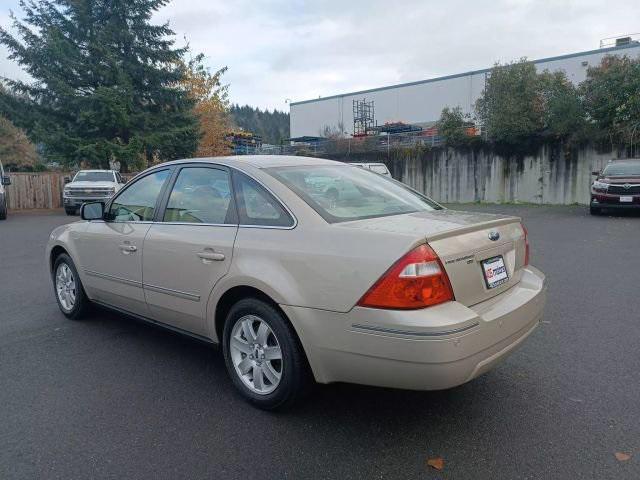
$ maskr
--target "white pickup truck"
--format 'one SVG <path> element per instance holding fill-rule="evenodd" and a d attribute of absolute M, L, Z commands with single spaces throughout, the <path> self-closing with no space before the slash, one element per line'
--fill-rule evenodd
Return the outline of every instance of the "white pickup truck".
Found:
<path fill-rule="evenodd" d="M 64 207 L 67 215 L 75 215 L 78 210 L 83 203 L 93 201 L 106 201 L 118 191 L 119 191 L 126 182 L 121 176 L 119 172 L 112 170 L 82 170 L 77 172 L 72 181 L 64 186 L 63 197 Z"/>

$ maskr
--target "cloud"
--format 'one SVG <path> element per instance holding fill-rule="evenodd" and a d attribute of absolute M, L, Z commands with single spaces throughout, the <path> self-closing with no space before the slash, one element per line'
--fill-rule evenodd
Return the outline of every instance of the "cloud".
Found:
<path fill-rule="evenodd" d="M 358 1 L 282 1 L 175 0 L 157 13 L 157 22 L 169 21 L 181 45 L 185 36 L 193 51 L 204 53 L 212 71 L 226 65 L 229 69 L 224 78 L 230 85 L 231 101 L 269 108 L 287 109 L 286 99 L 296 101 L 488 67 L 497 61 L 506 62 L 525 56 L 532 59 L 598 48 L 599 39 L 637 31 L 636 21 L 640 14 L 640 5 L 637 1 L 623 0 L 608 3 L 604 9 L 601 0 L 560 0 L 543 2 L 530 0 L 497 0 L 492 2 L 409 0 L 394 2 L 376 0 Z M 17 0 L 0 0 L 0 24 L 7 25 L 5 12 L 10 8 L 17 9 Z M 0 71 L 16 74 L 17 69 L 1 58 Z"/>

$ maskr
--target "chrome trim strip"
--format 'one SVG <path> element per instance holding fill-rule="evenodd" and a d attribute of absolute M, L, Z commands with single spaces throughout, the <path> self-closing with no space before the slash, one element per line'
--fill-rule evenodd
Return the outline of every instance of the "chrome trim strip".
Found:
<path fill-rule="evenodd" d="M 84 268 L 84 273 L 88 275 L 108 280 L 113 281 L 140 288 L 142 288 L 142 282 L 140 282 L 120 277 L 101 273 L 85 269 Z"/>
<path fill-rule="evenodd" d="M 200 295 L 180 291 L 163 287 L 148 284 L 144 283 L 144 288 L 152 291 L 190 300 L 198 302 L 200 301 Z"/>
<path fill-rule="evenodd" d="M 239 224 L 238 227 L 243 228 L 251 228 L 266 229 L 287 230 L 291 230 L 295 228 L 297 224 L 297 220 L 292 215 L 292 218 L 294 218 L 294 222 L 293 226 L 287 227 L 278 226 L 262 225 L 251 225 Z"/>
<path fill-rule="evenodd" d="M 479 322 L 474 322 L 476 323 L 455 329 L 441 331 L 427 332 L 410 331 L 381 327 L 358 324 L 352 324 L 353 328 L 375 332 L 382 333 L 389 333 L 401 335 L 406 335 L 424 337 L 433 337 L 444 336 L 463 332 L 479 326 Z"/>
<path fill-rule="evenodd" d="M 203 226 L 224 227 L 238 227 L 238 224 L 221 224 L 209 223 L 187 222 L 164 222 L 151 222 L 155 225 L 173 225 L 196 226 Z"/>

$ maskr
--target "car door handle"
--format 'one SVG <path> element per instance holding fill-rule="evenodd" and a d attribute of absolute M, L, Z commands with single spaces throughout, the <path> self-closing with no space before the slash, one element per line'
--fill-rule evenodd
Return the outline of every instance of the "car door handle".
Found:
<path fill-rule="evenodd" d="M 221 261 L 225 260 L 225 255 L 221 253 L 215 252 L 212 250 L 204 250 L 206 251 L 196 253 L 198 254 L 196 255 L 203 260 L 203 263 L 209 263 L 212 261 Z"/>
<path fill-rule="evenodd" d="M 127 254 L 132 253 L 137 251 L 137 247 L 134 245 L 125 244 L 121 244 L 119 247 L 124 254 Z"/>

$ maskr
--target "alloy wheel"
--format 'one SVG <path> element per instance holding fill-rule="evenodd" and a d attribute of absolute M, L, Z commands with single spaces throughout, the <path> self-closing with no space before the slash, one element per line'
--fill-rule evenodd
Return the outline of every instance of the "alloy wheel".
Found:
<path fill-rule="evenodd" d="M 238 319 L 234 325 L 231 333 L 229 349 L 232 362 L 236 373 L 245 385 L 256 394 L 265 395 L 274 391 L 280 382 L 283 371 L 283 362 L 280 344 L 273 330 L 265 320 L 255 315 L 245 315 Z"/>
<path fill-rule="evenodd" d="M 65 263 L 60 263 L 57 268 L 56 275 L 56 292 L 61 305 L 65 311 L 72 311 L 75 305 L 77 292 L 76 280 L 70 267 Z"/>

